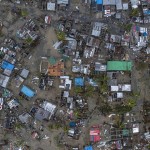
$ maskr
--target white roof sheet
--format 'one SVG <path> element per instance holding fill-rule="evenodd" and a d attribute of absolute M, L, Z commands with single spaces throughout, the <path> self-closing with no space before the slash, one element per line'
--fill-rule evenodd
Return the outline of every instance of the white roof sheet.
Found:
<path fill-rule="evenodd" d="M 123 93 L 121 92 L 117 92 L 117 98 L 123 98 Z"/>
<path fill-rule="evenodd" d="M 51 22 L 51 17 L 49 16 L 45 16 L 45 22 L 46 24 L 50 24 Z"/>
<path fill-rule="evenodd" d="M 133 133 L 138 133 L 139 131 L 139 124 L 133 124 Z"/>
<path fill-rule="evenodd" d="M 122 85 L 122 91 L 131 91 L 131 85 L 129 84 L 124 84 L 126 85 Z"/>
<path fill-rule="evenodd" d="M 139 0 L 130 0 L 131 2 L 131 4 L 133 8 L 137 8 L 138 6 Z"/>
<path fill-rule="evenodd" d="M 51 113 L 51 116 L 53 114 L 55 109 L 56 109 L 56 106 L 46 101 L 45 100 L 42 106 L 43 109 Z"/>
<path fill-rule="evenodd" d="M 128 3 L 123 3 L 123 10 L 128 10 Z"/>
<path fill-rule="evenodd" d="M 117 86 L 111 86 L 111 91 L 118 91 L 119 89 L 119 87 Z"/>
<path fill-rule="evenodd" d="M 55 11 L 55 3 L 48 2 L 47 5 L 47 10 Z"/>

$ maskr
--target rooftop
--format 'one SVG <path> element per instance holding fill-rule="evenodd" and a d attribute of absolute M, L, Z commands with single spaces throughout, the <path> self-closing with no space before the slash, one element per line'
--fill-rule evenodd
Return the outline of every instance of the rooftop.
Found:
<path fill-rule="evenodd" d="M 32 98 L 35 94 L 35 92 L 28 87 L 24 85 L 23 86 L 21 89 L 21 92 L 29 98 Z"/>
<path fill-rule="evenodd" d="M 56 58 L 51 56 L 48 60 L 50 64 L 51 65 L 55 65 L 57 62 Z"/>
<path fill-rule="evenodd" d="M 84 150 L 93 150 L 93 147 L 91 146 L 85 146 Z"/>
<path fill-rule="evenodd" d="M 108 61 L 107 64 L 107 71 L 131 71 L 132 67 L 132 62 L 128 61 Z"/>
<path fill-rule="evenodd" d="M 84 78 L 80 77 L 76 77 L 78 78 L 75 78 L 75 86 L 84 86 Z"/>

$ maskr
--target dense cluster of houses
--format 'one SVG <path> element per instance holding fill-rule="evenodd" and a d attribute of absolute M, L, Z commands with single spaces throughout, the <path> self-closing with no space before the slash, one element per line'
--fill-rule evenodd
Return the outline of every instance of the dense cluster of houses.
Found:
<path fill-rule="evenodd" d="M 69 119 L 75 119 L 75 110 L 79 108 L 82 110 L 86 106 L 83 98 L 80 95 L 80 99 L 76 97 L 80 92 L 78 94 L 74 92 L 75 95 L 72 96 L 70 91 L 75 88 L 86 89 L 88 85 L 96 88 L 100 86 L 99 84 L 93 77 L 98 75 L 105 74 L 107 79 L 107 90 L 102 94 L 107 94 L 107 101 L 110 103 L 120 104 L 123 103 L 127 96 L 131 94 L 132 92 L 131 76 L 133 64 L 128 53 L 122 49 L 126 48 L 138 52 L 142 49 L 148 46 L 148 41 L 149 37 L 148 28 L 141 24 L 131 26 L 131 32 L 125 31 L 122 35 L 118 35 L 107 33 L 108 25 L 102 22 L 96 22 L 86 23 L 82 22 L 81 24 L 76 21 L 71 20 L 63 18 L 63 20 L 58 21 L 58 26 L 56 29 L 66 34 L 65 38 L 56 42 L 53 46 L 61 55 L 62 57 L 58 59 L 53 57 L 44 58 L 41 60 L 40 71 L 42 74 L 51 76 L 50 77 L 53 81 L 55 76 L 60 78 L 60 83 L 59 88 L 62 89 L 61 100 L 61 107 L 67 107 L 67 111 Z M 132 120 L 133 114 L 127 113 L 126 116 L 128 122 L 125 122 L 126 126 L 120 130 L 112 126 L 107 132 L 112 139 L 104 140 L 102 135 L 105 130 L 98 126 L 92 126 L 89 133 L 89 138 L 91 143 L 98 143 L 98 148 L 110 148 L 119 149 L 130 148 L 133 146 L 131 137 L 139 134 L 140 130 L 139 124 Z M 85 1 L 85 3 L 90 3 L 93 10 L 99 13 L 103 13 L 106 18 L 122 11 L 125 11 L 129 9 L 129 3 L 125 2 L 121 0 L 116 1 L 100 0 L 94 1 Z M 80 134 L 80 125 L 75 121 L 70 123 L 70 127 L 68 131 L 68 136 L 74 139 L 78 139 Z M 65 58 L 71 58 L 72 63 L 71 72 L 73 73 L 73 77 L 68 72 L 64 65 L 66 60 Z M 50 1 L 47 5 L 50 8 L 47 10 L 55 10 L 53 6 L 57 6 L 58 1 L 52 4 Z M 138 8 L 139 2 L 131 1 L 132 10 Z M 103 48 L 106 52 L 106 58 L 101 53 L 101 44 L 104 43 L 104 47 Z M 83 115 L 80 119 L 85 121 L 88 118 Z M 91 145 L 84 148 L 86 150 L 93 149 Z M 141 148 L 141 145 L 135 145 L 135 148 Z M 144 52 L 148 54 L 149 52 L 148 48 Z M 65 3 L 62 5 L 66 7 L 68 5 Z"/>
<path fill-rule="evenodd" d="M 32 128 L 33 123 L 35 118 L 36 119 L 40 121 L 44 120 L 47 121 L 51 119 L 51 118 L 54 114 L 56 110 L 56 105 L 53 104 L 44 99 L 39 101 L 39 102 L 32 105 L 29 112 L 22 105 L 20 101 L 23 99 L 29 101 L 35 97 L 36 95 L 36 91 L 29 85 L 25 85 L 25 80 L 27 80 L 30 75 L 30 71 L 24 66 L 21 63 L 22 58 L 24 57 L 25 49 L 23 44 L 21 43 L 28 42 L 25 40 L 29 40 L 29 42 L 34 41 L 38 38 L 38 36 L 35 29 L 36 25 L 35 24 L 32 20 L 28 20 L 17 32 L 17 36 L 20 41 L 22 41 L 18 44 L 14 39 L 10 38 L 5 39 L 1 45 L 0 52 L 0 58 L 1 60 L 0 67 L 0 111 L 1 109 L 3 115 L 3 119 L 1 122 L 1 127 L 6 131 L 10 133 L 11 132 L 15 132 L 16 128 L 18 124 L 23 124 L 30 128 Z M 17 90 L 18 95 L 16 99 L 15 94 Z"/>
<path fill-rule="evenodd" d="M 109 24 L 98 21 L 87 22 L 83 20 L 80 21 L 68 18 L 60 18 L 57 22 L 55 29 L 57 34 L 63 37 L 53 44 L 53 48 L 60 54 L 59 58 L 54 56 L 42 57 L 39 68 L 40 77 L 34 77 L 40 80 L 38 85 L 40 90 L 49 90 L 53 87 L 55 79 L 60 81 L 56 88 L 61 90 L 60 98 L 57 94 L 59 101 L 59 105 L 52 103 L 46 99 L 35 100 L 29 111 L 24 110 L 18 111 L 22 107 L 20 101 L 21 99 L 29 101 L 36 97 L 37 91 L 25 83 L 31 73 L 26 67 L 20 66 L 21 55 L 24 54 L 23 48 L 31 46 L 39 37 L 37 30 L 39 30 L 34 20 L 30 19 L 19 29 L 18 29 L 16 34 L 18 39 L 23 43 L 19 44 L 12 39 L 5 39 L 0 49 L 0 110 L 5 109 L 6 111 L 5 118 L 2 124 L 3 128 L 8 131 L 12 131 L 16 128 L 16 124 L 21 123 L 32 129 L 35 120 L 42 122 L 50 122 L 50 120 L 57 121 L 57 113 L 63 115 L 62 119 L 59 120 L 58 123 L 67 127 L 67 136 L 78 141 L 82 134 L 82 130 L 89 122 L 92 111 L 89 112 L 88 99 L 95 91 L 100 95 L 106 96 L 106 104 L 114 106 L 125 106 L 127 97 L 133 93 L 132 76 L 132 71 L 134 63 L 129 53 L 138 52 L 140 53 L 144 47 L 144 54 L 148 58 L 150 53 L 149 42 L 149 29 L 142 24 L 131 24 L 131 30 L 118 34 L 108 32 Z M 137 115 L 132 112 L 128 112 L 123 115 L 117 114 L 112 114 L 108 116 L 110 120 L 102 125 L 92 125 L 89 130 L 89 139 L 90 145 L 84 146 L 84 150 L 92 150 L 96 146 L 101 149 L 141 149 L 148 144 L 150 135 L 147 130 L 143 132 L 141 123 Z M 142 6 L 142 12 L 144 19 L 140 15 L 132 18 L 134 22 L 143 23 L 149 23 L 149 1 L 130 0 L 130 4 L 121 0 L 84 0 L 84 3 L 90 6 L 92 11 L 103 15 L 100 16 L 109 17 L 116 15 L 116 19 L 121 19 L 121 11 L 127 11 L 131 5 L 132 10 L 138 9 L 140 4 Z M 42 10 L 54 11 L 59 10 L 65 10 L 69 7 L 70 0 L 57 0 L 55 1 L 41 1 Z M 50 25 L 53 20 L 50 15 L 45 15 L 43 19 L 46 25 Z M 19 96 L 17 99 L 9 88 L 15 85 L 14 90 L 19 91 Z M 34 130 L 32 133 L 32 138 L 39 138 L 39 132 Z M 139 137 L 142 142 L 134 145 L 136 137 Z M 149 108 L 145 105 L 145 118 L 149 113 Z M 66 63 L 69 59 L 71 67 L 66 68 Z M 142 132 L 143 134 L 144 139 L 140 137 Z M 74 149 L 79 150 L 79 147 L 71 148 Z M 132 102 L 128 102 L 128 105 L 132 105 Z M 79 7 L 75 8 L 79 11 Z"/>
<path fill-rule="evenodd" d="M 78 97 L 79 92 L 78 94 L 74 92 L 75 95 L 71 96 L 70 91 L 74 88 L 86 89 L 89 84 L 95 88 L 99 86 L 99 83 L 92 77 L 98 75 L 105 74 L 107 78 L 107 84 L 108 90 L 103 93 L 108 95 L 107 99 L 109 103 L 116 103 L 120 104 L 125 100 L 128 95 L 132 93 L 131 75 L 133 64 L 130 60 L 129 55 L 118 48 L 119 46 L 130 48 L 134 51 L 138 51 L 143 47 L 147 46 L 148 30 L 144 27 L 134 26 L 130 29 L 134 32 L 132 36 L 125 32 L 125 34 L 121 36 L 119 35 L 107 34 L 107 25 L 103 23 L 99 22 L 91 23 L 91 27 L 89 28 L 88 32 L 77 31 L 73 25 L 66 29 L 65 24 L 60 21 L 61 30 L 66 33 L 65 41 L 60 41 L 56 42 L 53 46 L 60 53 L 62 57 L 58 59 L 53 57 L 44 58 L 41 60 L 40 71 L 42 74 L 46 75 L 48 74 L 52 80 L 55 80 L 55 76 L 60 78 L 60 83 L 59 88 L 62 89 L 61 100 L 61 107 L 67 107 L 67 114 L 69 119 L 75 119 L 76 109 L 80 109 L 80 112 L 86 112 L 85 106 L 87 108 L 86 101 L 81 97 L 83 96 Z M 109 136 L 113 139 L 105 139 L 102 135 L 105 130 L 98 126 L 92 126 L 89 133 L 89 137 L 91 144 L 97 143 L 99 148 L 114 148 L 118 149 L 131 148 L 132 144 L 130 137 L 140 134 L 139 124 L 134 120 L 125 123 L 127 126 L 120 130 L 116 128 L 111 126 L 110 130 L 107 131 Z M 80 129 L 81 125 L 76 120 L 70 122 L 68 133 L 68 136 L 74 139 L 79 139 L 80 135 Z M 73 73 L 73 77 L 67 74 L 67 68 L 65 68 L 65 61 L 64 57 L 71 58 L 72 63 L 71 72 Z M 110 56 L 105 59 L 100 55 L 101 51 L 100 46 L 102 37 L 104 37 L 105 44 L 104 48 Z M 78 119 L 86 124 L 86 120 L 88 119 L 88 115 L 81 115 Z M 126 114 L 126 118 L 134 118 L 132 114 Z M 84 150 L 85 149 L 92 149 L 93 145 L 85 146 Z M 143 147 L 138 145 L 137 145 L 134 147 Z M 132 37 L 134 42 L 130 41 Z M 82 127 L 84 126 L 82 123 Z"/>

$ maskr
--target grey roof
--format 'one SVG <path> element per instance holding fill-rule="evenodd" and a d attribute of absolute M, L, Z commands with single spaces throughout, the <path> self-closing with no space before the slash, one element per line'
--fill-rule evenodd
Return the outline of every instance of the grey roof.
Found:
<path fill-rule="evenodd" d="M 123 10 L 128 10 L 128 3 L 123 3 Z"/>
<path fill-rule="evenodd" d="M 108 86 L 116 86 L 117 84 L 117 79 L 112 79 L 108 80 Z"/>
<path fill-rule="evenodd" d="M 106 71 L 106 65 L 102 65 L 101 63 L 97 62 L 95 64 L 95 71 Z"/>
<path fill-rule="evenodd" d="M 101 32 L 101 30 L 104 24 L 99 22 L 94 22 L 92 32 L 93 37 L 94 36 L 98 36 L 96 37 L 100 36 Z"/>
<path fill-rule="evenodd" d="M 20 75 L 21 76 L 24 78 L 27 78 L 29 73 L 29 70 L 25 69 L 23 69 Z"/>
<path fill-rule="evenodd" d="M 47 10 L 55 11 L 55 3 L 48 2 L 47 5 Z"/>
<path fill-rule="evenodd" d="M 121 17 L 121 13 L 116 13 L 116 19 L 120 19 Z"/>
<path fill-rule="evenodd" d="M 112 41 L 112 42 L 119 43 L 121 42 L 121 36 L 117 35 L 111 35 L 111 37 L 110 37 Z"/>
<path fill-rule="evenodd" d="M 5 88 L 7 86 L 9 79 L 9 77 L 2 74 L 0 74 L 0 86 Z"/>
<path fill-rule="evenodd" d="M 103 5 L 116 5 L 116 0 L 103 0 Z"/>
<path fill-rule="evenodd" d="M 66 38 L 67 42 L 68 40 L 68 45 L 67 45 L 69 49 L 76 50 L 77 45 L 77 41 L 75 39 L 71 38 Z"/>
<path fill-rule="evenodd" d="M 41 121 L 45 119 L 47 119 L 47 120 L 51 118 L 49 118 L 50 116 L 50 112 L 47 111 L 42 108 L 39 108 L 37 112 L 35 113 L 35 117 L 36 119 Z"/>
<path fill-rule="evenodd" d="M 122 10 L 123 8 L 122 0 L 116 0 L 116 9 L 118 10 Z"/>
<path fill-rule="evenodd" d="M 27 113 L 26 113 L 19 115 L 19 120 L 23 123 L 29 123 L 29 119 L 32 117 Z"/>
<path fill-rule="evenodd" d="M 69 2 L 69 0 L 57 0 L 57 4 L 66 4 L 66 6 Z"/>
<path fill-rule="evenodd" d="M 93 46 L 93 42 L 94 38 L 90 36 L 88 36 L 86 40 L 87 40 L 86 43 L 86 45 L 91 46 Z"/>
<path fill-rule="evenodd" d="M 50 113 L 49 118 L 54 114 L 56 107 L 57 106 L 52 104 L 52 103 L 45 101 L 44 101 L 42 105 L 42 108 Z"/>

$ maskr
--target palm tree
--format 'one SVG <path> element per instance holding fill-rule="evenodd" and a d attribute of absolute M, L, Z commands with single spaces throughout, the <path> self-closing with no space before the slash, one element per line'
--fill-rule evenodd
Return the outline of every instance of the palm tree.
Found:
<path fill-rule="evenodd" d="M 103 74 L 99 76 L 100 77 L 95 78 L 95 81 L 98 83 L 99 87 L 99 92 L 103 94 L 107 93 L 108 91 L 108 85 L 107 84 L 108 78 L 106 74 Z"/>
<path fill-rule="evenodd" d="M 94 91 L 94 87 L 90 85 L 86 86 L 84 97 L 85 95 L 85 97 L 89 97 L 93 96 Z"/>

